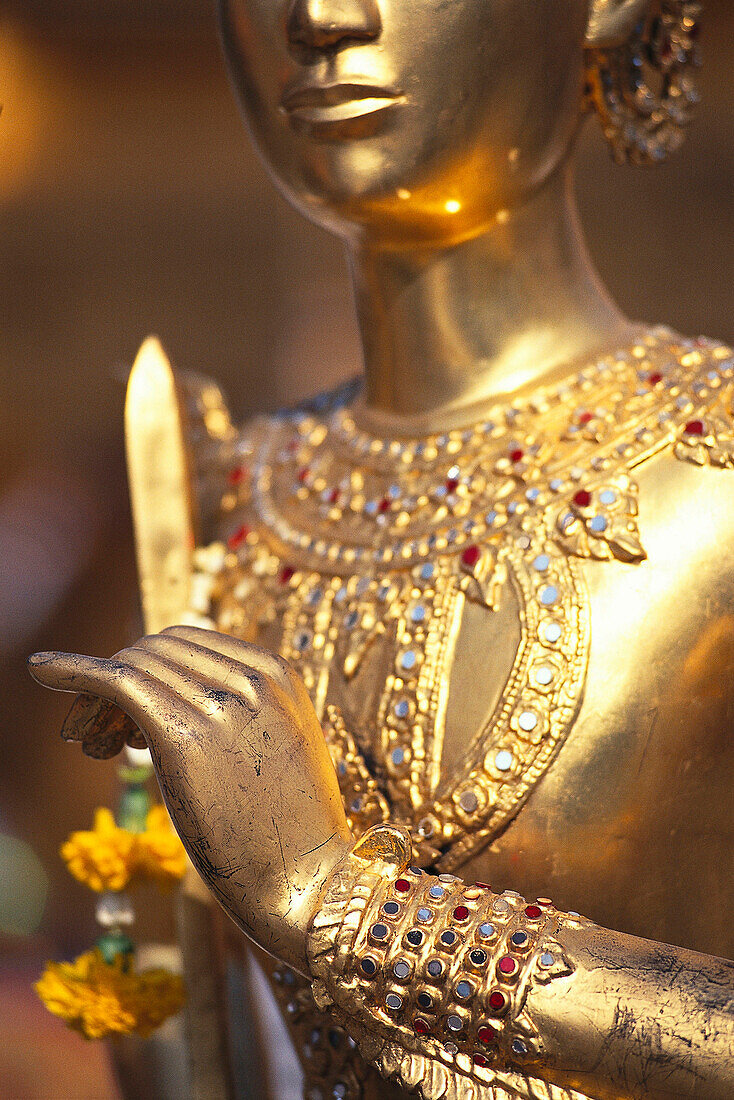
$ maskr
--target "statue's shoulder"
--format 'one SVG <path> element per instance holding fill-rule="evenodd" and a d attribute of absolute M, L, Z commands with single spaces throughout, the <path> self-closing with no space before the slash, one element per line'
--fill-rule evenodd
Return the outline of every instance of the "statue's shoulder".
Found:
<path fill-rule="evenodd" d="M 671 341 L 670 362 L 653 365 L 653 374 L 640 376 L 643 402 L 645 388 L 654 392 L 656 417 L 648 417 L 646 426 L 637 429 L 641 453 L 636 457 L 632 475 L 640 485 L 643 511 L 670 527 L 674 516 L 700 530 L 700 536 L 724 545 L 734 539 L 734 351 L 725 343 L 704 337 L 686 338 L 675 336 Z M 682 540 L 677 553 L 684 553 Z"/>

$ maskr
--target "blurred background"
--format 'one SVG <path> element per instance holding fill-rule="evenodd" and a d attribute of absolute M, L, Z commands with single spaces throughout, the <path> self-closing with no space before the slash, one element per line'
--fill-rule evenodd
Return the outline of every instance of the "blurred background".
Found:
<path fill-rule="evenodd" d="M 37 1004 L 30 988 L 46 957 L 72 957 L 96 938 L 91 895 L 69 877 L 58 858 L 58 845 L 72 829 L 90 825 L 94 807 L 114 800 L 114 766 L 92 763 L 56 735 L 69 701 L 36 688 L 24 672 L 24 656 L 39 648 L 111 653 L 135 635 L 139 622 L 123 461 L 122 416 L 125 377 L 141 339 L 155 331 L 178 366 L 213 375 L 222 382 L 236 417 L 301 398 L 354 372 L 360 361 L 340 246 L 291 212 L 273 189 L 250 150 L 227 86 L 209 0 L 1 0 L 0 9 L 0 556 L 0 898 L 0 1099 L 5 1100 L 116 1098 L 104 1050 L 74 1037 Z M 681 156 L 651 173 L 613 167 L 593 121 L 580 142 L 578 192 L 583 221 L 600 271 L 623 308 L 635 319 L 669 322 L 680 330 L 734 340 L 732 231 L 734 227 L 734 11 L 728 0 L 708 0 L 700 118 Z M 140 935 L 166 933 L 165 919 L 147 928 L 144 915 Z"/>

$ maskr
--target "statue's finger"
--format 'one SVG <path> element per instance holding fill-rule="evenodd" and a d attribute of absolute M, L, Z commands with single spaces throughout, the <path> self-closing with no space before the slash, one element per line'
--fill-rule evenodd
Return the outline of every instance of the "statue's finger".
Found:
<path fill-rule="evenodd" d="M 29 672 L 38 683 L 56 690 L 91 694 L 115 704 L 131 718 L 147 738 L 159 740 L 161 731 L 165 731 L 172 723 L 177 732 L 182 732 L 188 722 L 194 730 L 200 722 L 200 715 L 163 682 L 156 680 L 140 669 L 127 664 L 117 656 L 112 658 L 99 658 L 76 654 L 49 652 L 33 654 L 28 661 Z"/>
<path fill-rule="evenodd" d="M 202 628 L 181 625 L 169 627 L 162 631 L 162 636 L 173 638 L 202 647 L 247 666 L 270 677 L 282 688 L 300 700 L 305 692 L 302 682 L 290 665 L 282 658 L 262 648 L 232 636 Z"/>
<path fill-rule="evenodd" d="M 255 682 L 256 672 L 226 658 L 216 659 L 217 655 L 190 643 L 168 644 L 157 635 L 140 641 L 137 645 L 124 650 L 120 656 L 129 664 L 140 669 L 171 687 L 178 695 L 206 715 L 215 715 L 238 704 L 250 715 L 258 711 L 262 703 L 262 689 Z"/>

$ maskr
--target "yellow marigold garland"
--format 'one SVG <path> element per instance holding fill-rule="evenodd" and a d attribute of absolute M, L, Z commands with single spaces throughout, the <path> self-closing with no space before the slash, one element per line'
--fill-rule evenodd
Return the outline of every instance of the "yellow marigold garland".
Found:
<path fill-rule="evenodd" d="M 151 805 L 142 783 L 150 769 L 120 769 L 127 786 L 120 804 L 121 826 L 107 807 L 96 809 L 92 829 L 73 832 L 59 850 L 72 876 L 102 896 L 97 909 L 98 921 L 108 930 L 93 949 L 68 962 L 49 962 L 34 988 L 47 1009 L 89 1040 L 116 1035 L 136 1034 L 145 1038 L 183 1006 L 185 996 L 182 978 L 164 969 L 134 971 L 132 942 L 122 930 L 134 917 L 122 890 L 139 880 L 150 879 L 167 888 L 184 875 L 187 863 L 184 849 L 163 805 Z"/>
<path fill-rule="evenodd" d="M 68 1025 L 88 1039 L 99 1039 L 114 1035 L 137 1034 L 145 1038 L 170 1016 L 178 1012 L 184 1003 L 184 985 L 180 977 L 165 970 L 156 969 L 135 973 L 127 956 L 118 955 L 111 964 L 105 960 L 100 950 L 95 949 L 81 955 L 71 963 L 50 962 L 34 988 L 49 1011 L 65 1020 Z"/>
<path fill-rule="evenodd" d="M 123 890 L 135 877 L 152 878 L 167 886 L 183 876 L 186 865 L 185 850 L 173 828 L 164 805 L 152 806 L 147 814 L 145 831 L 137 833 L 119 827 L 109 809 L 97 808 L 92 830 L 73 832 L 61 848 L 60 853 L 72 875 L 79 881 L 98 893 Z"/>

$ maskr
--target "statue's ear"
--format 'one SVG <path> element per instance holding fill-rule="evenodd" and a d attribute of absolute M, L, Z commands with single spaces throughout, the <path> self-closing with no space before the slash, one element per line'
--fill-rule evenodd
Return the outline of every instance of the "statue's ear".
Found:
<path fill-rule="evenodd" d="M 655 0 L 590 0 L 589 9 L 589 17 L 586 36 L 586 46 L 590 48 L 611 47 L 619 45 L 627 39 L 637 25 L 648 17 Z"/>

